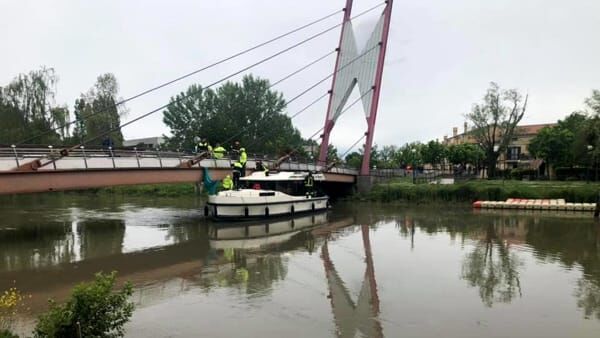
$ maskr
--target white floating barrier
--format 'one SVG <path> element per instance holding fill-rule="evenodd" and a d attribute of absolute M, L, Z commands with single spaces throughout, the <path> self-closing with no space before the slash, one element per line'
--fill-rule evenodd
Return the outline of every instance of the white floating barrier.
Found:
<path fill-rule="evenodd" d="M 534 210 L 547 210 L 570 211 L 593 212 L 596 207 L 594 203 L 568 203 L 563 199 L 524 199 L 510 198 L 505 201 L 477 201 L 473 203 L 473 208 L 490 209 L 511 209 Z"/>

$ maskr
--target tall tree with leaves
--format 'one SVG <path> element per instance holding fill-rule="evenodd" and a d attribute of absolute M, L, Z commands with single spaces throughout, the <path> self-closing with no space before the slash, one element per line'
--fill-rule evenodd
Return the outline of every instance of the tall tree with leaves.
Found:
<path fill-rule="evenodd" d="M 444 159 L 446 155 L 446 147 L 442 144 L 436 141 L 432 140 L 426 144 L 422 147 L 422 154 L 424 163 L 428 163 L 435 167 L 440 165 Z"/>
<path fill-rule="evenodd" d="M 292 124 L 291 120 L 284 112 L 286 104 L 281 93 L 271 90 L 269 81 L 248 75 L 244 77 L 240 83 L 227 82 L 215 90 L 202 88 L 199 84 L 191 86 L 186 91 L 170 99 L 171 103 L 163 113 L 163 121 L 170 128 L 171 136 L 167 138 L 169 145 L 174 148 L 185 149 L 193 149 L 195 137 L 205 137 L 212 143 L 239 140 L 248 151 L 258 153 L 280 154 L 290 150 L 302 149 L 303 141 L 299 132 Z"/>
<path fill-rule="evenodd" d="M 545 127 L 532 139 L 528 147 L 529 151 L 534 157 L 543 159 L 546 163 L 546 169 L 549 176 L 550 171 L 550 166 L 567 165 L 572 164 L 572 150 L 574 139 L 574 135 L 570 130 L 557 126 L 555 127 Z"/>
<path fill-rule="evenodd" d="M 81 94 L 80 98 L 75 101 L 74 114 L 77 120 L 74 130 L 73 135 L 79 142 L 87 141 L 87 144 L 98 146 L 108 141 L 115 146 L 121 146 L 123 141 L 123 136 L 121 130 L 119 129 L 121 116 L 125 115 L 127 110 L 123 105 L 115 106 L 120 99 L 118 95 L 119 91 L 119 86 L 116 77 L 110 73 L 99 75 L 95 84 L 87 93 Z"/>
<path fill-rule="evenodd" d="M 471 132 L 473 136 L 485 152 L 488 171 L 488 177 L 493 178 L 495 174 L 497 161 L 500 154 L 506 151 L 508 145 L 513 136 L 517 126 L 524 116 L 527 106 L 528 96 L 523 97 L 516 89 L 502 90 L 496 83 L 492 82 L 484 97 L 483 102 L 479 104 L 475 104 L 471 112 L 465 116 L 474 126 Z"/>
<path fill-rule="evenodd" d="M 19 142 L 26 138 L 28 143 L 44 144 L 49 143 L 57 143 L 68 134 L 68 130 L 63 127 L 69 115 L 68 109 L 64 106 L 55 105 L 55 89 L 58 79 L 53 68 L 42 67 L 38 70 L 31 71 L 27 74 L 20 74 L 16 77 L 5 87 L 0 87 L 0 133 L 0 143 L 8 143 Z M 58 132 L 53 131 L 58 128 Z"/>
<path fill-rule="evenodd" d="M 345 163 L 348 167 L 358 169 L 360 168 L 362 163 L 363 155 L 358 152 L 359 151 L 355 151 L 350 153 L 345 157 Z"/>

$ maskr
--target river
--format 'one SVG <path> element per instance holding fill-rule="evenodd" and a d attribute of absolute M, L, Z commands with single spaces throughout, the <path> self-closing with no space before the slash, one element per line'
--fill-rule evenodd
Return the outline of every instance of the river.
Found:
<path fill-rule="evenodd" d="M 15 286 L 28 296 L 25 303 L 30 310 L 20 313 L 18 331 L 30 332 L 36 316 L 45 309 L 48 297 L 64 301 L 74 284 L 91 279 L 95 272 L 117 270 L 121 281 L 133 281 L 136 310 L 126 328 L 127 337 L 396 337 L 600 337 L 600 225 L 587 216 L 510 212 L 476 212 L 463 206 L 403 206 L 337 203 L 331 212 L 268 222 L 256 222 L 238 226 L 209 222 L 202 215 L 203 200 L 193 198 L 167 199 L 75 194 L 47 194 L 3 198 L 0 205 L 0 291 Z"/>

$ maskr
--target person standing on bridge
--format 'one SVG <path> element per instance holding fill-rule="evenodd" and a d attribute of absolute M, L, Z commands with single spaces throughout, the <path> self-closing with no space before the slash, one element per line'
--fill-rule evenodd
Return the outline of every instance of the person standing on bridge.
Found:
<path fill-rule="evenodd" d="M 196 138 L 197 142 L 196 148 L 195 149 L 196 153 L 208 153 L 212 152 L 212 148 L 206 138 L 202 138 L 202 139 L 198 141 L 198 138 Z"/>
<path fill-rule="evenodd" d="M 239 141 L 235 141 L 232 146 L 231 149 L 231 158 L 235 160 L 238 160 L 240 155 L 240 147 L 241 149 L 240 143 Z"/>
<path fill-rule="evenodd" d="M 226 149 L 220 145 L 221 144 L 217 142 L 215 147 L 213 150 L 213 156 L 215 159 L 219 159 L 223 158 L 226 152 Z"/>

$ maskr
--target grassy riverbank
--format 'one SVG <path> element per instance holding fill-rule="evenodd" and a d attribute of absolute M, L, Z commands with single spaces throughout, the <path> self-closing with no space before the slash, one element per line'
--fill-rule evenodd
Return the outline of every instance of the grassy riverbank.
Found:
<path fill-rule="evenodd" d="M 388 202 L 396 201 L 421 203 L 428 202 L 472 202 L 478 200 L 493 200 L 500 201 L 509 198 L 523 198 L 540 199 L 547 198 L 552 199 L 563 198 L 570 202 L 595 202 L 600 190 L 600 184 L 588 184 L 584 182 L 555 182 L 521 181 L 493 181 L 481 180 L 449 185 L 420 184 L 416 185 L 406 181 L 401 181 L 379 184 L 369 194 L 356 196 L 356 198 L 373 201 Z"/>
<path fill-rule="evenodd" d="M 192 196 L 197 194 L 195 185 L 191 183 L 183 183 L 179 184 L 167 184 L 145 185 L 119 186 L 80 191 L 85 193 L 106 194 L 136 196 L 172 197 L 185 196 Z"/>

